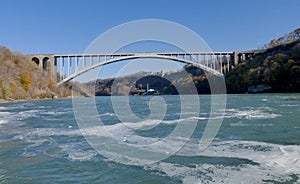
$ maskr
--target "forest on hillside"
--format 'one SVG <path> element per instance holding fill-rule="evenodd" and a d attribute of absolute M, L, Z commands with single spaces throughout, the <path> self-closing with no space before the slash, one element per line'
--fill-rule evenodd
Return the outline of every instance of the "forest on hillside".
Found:
<path fill-rule="evenodd" d="M 226 76 L 226 82 L 228 93 L 262 92 L 283 92 L 281 93 L 290 92 L 300 92 L 300 28 L 299 28 L 285 36 L 273 40 L 268 44 L 266 49 L 262 52 L 256 54 L 251 60 L 244 62 L 240 64 L 229 73 Z"/>

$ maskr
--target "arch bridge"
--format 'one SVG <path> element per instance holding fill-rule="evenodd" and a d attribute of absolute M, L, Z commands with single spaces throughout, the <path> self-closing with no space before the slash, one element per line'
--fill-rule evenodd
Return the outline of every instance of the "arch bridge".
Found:
<path fill-rule="evenodd" d="M 225 75 L 237 65 L 242 62 L 248 60 L 253 57 L 255 51 L 242 51 L 238 52 L 173 52 L 149 53 L 124 53 L 102 54 L 47 54 L 31 55 L 31 61 L 36 63 L 43 72 L 45 70 L 50 72 L 52 77 L 55 82 L 56 80 L 58 86 L 63 84 L 75 78 L 80 75 L 89 71 L 95 68 L 106 65 L 112 63 L 119 62 L 125 60 L 137 59 L 142 58 L 149 58 L 164 59 L 171 60 L 195 66 L 215 75 Z"/>

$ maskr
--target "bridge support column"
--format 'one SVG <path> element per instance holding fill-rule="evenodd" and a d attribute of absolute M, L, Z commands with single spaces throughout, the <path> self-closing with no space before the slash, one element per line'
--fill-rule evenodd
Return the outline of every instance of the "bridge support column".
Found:
<path fill-rule="evenodd" d="M 60 57 L 60 73 L 59 71 L 60 75 L 60 80 L 63 80 L 64 76 L 63 78 L 64 74 L 64 68 L 63 70 L 64 64 L 64 58 L 62 57 Z"/>
<path fill-rule="evenodd" d="M 233 61 L 234 61 L 233 65 L 236 66 L 238 65 L 239 61 L 239 53 L 238 52 L 234 52 L 233 55 Z"/>
<path fill-rule="evenodd" d="M 227 64 L 227 72 L 231 71 L 230 70 L 231 56 L 229 55 L 226 56 Z"/>
<path fill-rule="evenodd" d="M 57 68 L 56 63 L 56 61 L 54 56 L 53 55 L 50 59 L 50 64 L 49 68 L 51 80 L 56 83 L 57 81 L 57 75 L 56 70 L 57 70 L 56 66 Z"/>

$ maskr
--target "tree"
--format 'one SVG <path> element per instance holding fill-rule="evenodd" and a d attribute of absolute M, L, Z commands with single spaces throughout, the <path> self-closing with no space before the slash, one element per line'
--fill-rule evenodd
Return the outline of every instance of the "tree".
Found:
<path fill-rule="evenodd" d="M 48 84 L 48 88 L 52 91 L 56 90 L 55 89 L 55 83 L 52 81 L 51 80 Z"/>
<path fill-rule="evenodd" d="M 273 47 L 277 45 L 278 44 L 276 39 L 272 39 L 274 40 L 271 40 L 270 45 L 270 47 Z"/>
<path fill-rule="evenodd" d="M 29 91 L 28 90 L 31 84 L 31 79 L 30 72 L 31 71 L 27 70 L 21 75 L 21 82 L 23 87 L 25 91 Z"/>
<path fill-rule="evenodd" d="M 297 40 L 295 39 L 300 39 L 300 28 L 296 28 L 298 29 L 295 29 L 293 33 L 294 33 L 294 39 Z"/>
<path fill-rule="evenodd" d="M 277 39 L 277 43 L 280 44 L 284 43 L 284 36 L 282 36 Z"/>
<path fill-rule="evenodd" d="M 294 40 L 294 36 L 293 32 L 290 32 L 287 37 L 287 41 L 293 41 Z"/>
<path fill-rule="evenodd" d="M 8 60 L 12 58 L 12 54 L 10 50 L 6 47 L 4 46 L 0 46 L 0 56 L 2 56 L 3 58 L 0 57 L 0 60 L 5 59 L 3 60 Z"/>
<path fill-rule="evenodd" d="M 293 47 L 291 52 L 291 56 L 294 58 L 300 58 L 300 43 L 299 43 Z"/>

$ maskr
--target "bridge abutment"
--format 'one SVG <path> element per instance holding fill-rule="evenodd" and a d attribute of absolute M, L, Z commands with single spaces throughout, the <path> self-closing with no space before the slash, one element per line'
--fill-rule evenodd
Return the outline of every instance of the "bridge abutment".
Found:
<path fill-rule="evenodd" d="M 31 61 L 35 63 L 37 65 L 41 72 L 47 71 L 49 73 L 50 77 L 53 82 L 57 82 L 57 74 L 56 63 L 54 54 L 38 54 L 36 55 L 30 55 L 31 59 Z"/>

